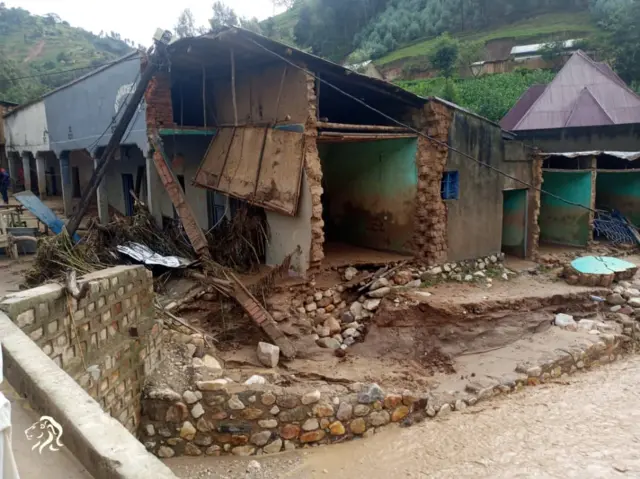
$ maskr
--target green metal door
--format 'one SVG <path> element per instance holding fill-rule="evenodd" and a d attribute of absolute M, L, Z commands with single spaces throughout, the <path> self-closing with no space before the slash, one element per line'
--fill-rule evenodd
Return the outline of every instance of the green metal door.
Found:
<path fill-rule="evenodd" d="M 503 200 L 504 208 L 503 215 L 502 248 L 503 252 L 507 254 L 522 258 L 526 257 L 527 241 L 527 189 L 520 189 L 518 190 L 508 190 L 503 192 Z"/>

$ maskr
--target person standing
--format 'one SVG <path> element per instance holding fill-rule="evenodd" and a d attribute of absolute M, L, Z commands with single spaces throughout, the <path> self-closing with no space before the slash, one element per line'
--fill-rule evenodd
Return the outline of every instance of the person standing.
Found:
<path fill-rule="evenodd" d="M 0 168 L 0 192 L 2 196 L 2 199 L 5 205 L 9 205 L 8 191 L 10 184 L 10 177 L 4 168 Z"/>

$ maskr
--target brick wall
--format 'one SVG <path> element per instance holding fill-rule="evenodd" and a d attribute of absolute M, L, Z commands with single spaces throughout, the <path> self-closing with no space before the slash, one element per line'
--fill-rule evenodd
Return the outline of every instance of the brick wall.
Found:
<path fill-rule="evenodd" d="M 78 301 L 67 295 L 63 286 L 51 284 L 9 295 L 0 304 L 0 308 L 60 367 L 78 382 L 104 409 L 134 433 L 139 423 L 141 391 L 144 379 L 162 359 L 161 343 L 162 325 L 154 319 L 152 274 L 141 266 L 121 266 L 86 275 L 78 283 L 89 283 L 89 290 L 85 297 Z"/>
<path fill-rule="evenodd" d="M 146 109 L 146 119 L 148 129 L 167 128 L 174 126 L 171 93 L 171 80 L 169 72 L 157 72 L 150 82 L 145 93 Z"/>

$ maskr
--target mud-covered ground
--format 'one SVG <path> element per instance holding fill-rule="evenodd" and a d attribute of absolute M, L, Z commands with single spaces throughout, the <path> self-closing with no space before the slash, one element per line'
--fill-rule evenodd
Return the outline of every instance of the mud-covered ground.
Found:
<path fill-rule="evenodd" d="M 180 478 L 206 479 L 222 478 L 298 479 L 366 477 L 370 479 L 386 479 L 390 477 L 421 478 L 595 478 L 640 477 L 640 455 L 637 448 L 640 435 L 640 394 L 637 385 L 640 375 L 640 357 L 633 357 L 606 367 L 573 376 L 559 384 L 547 384 L 505 397 L 501 397 L 447 417 L 421 423 L 410 428 L 384 431 L 370 439 L 274 456 L 242 459 L 232 458 L 180 458 L 166 462 Z M 250 460 L 257 460 L 261 467 L 259 473 L 250 475 L 246 473 Z"/>

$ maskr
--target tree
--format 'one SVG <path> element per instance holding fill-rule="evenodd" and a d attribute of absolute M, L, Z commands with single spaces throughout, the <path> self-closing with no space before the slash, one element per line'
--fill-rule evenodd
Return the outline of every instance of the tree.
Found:
<path fill-rule="evenodd" d="M 216 1 L 213 5 L 213 17 L 209 21 L 214 32 L 226 26 L 239 26 L 239 20 L 237 15 L 233 9 L 227 6 L 221 1 Z"/>
<path fill-rule="evenodd" d="M 475 74 L 470 66 L 474 63 L 483 59 L 485 47 L 484 43 L 481 41 L 477 41 L 473 42 L 464 42 L 460 44 L 458 60 L 459 65 L 464 74 L 472 73 L 475 77 Z"/>
<path fill-rule="evenodd" d="M 605 22 L 605 27 L 609 34 L 608 42 L 610 53 L 613 59 L 613 65 L 616 72 L 628 83 L 632 83 L 640 80 L 640 27 L 640 1 L 636 0 L 623 5 L 610 16 L 609 20 Z"/>
<path fill-rule="evenodd" d="M 459 59 L 460 51 L 460 45 L 458 41 L 452 38 L 448 34 L 444 34 L 439 37 L 432 50 L 428 55 L 428 59 L 432 67 L 439 72 L 446 78 L 451 78 L 453 75 Z"/>
<path fill-rule="evenodd" d="M 191 10 L 187 8 L 188 9 L 183 10 L 178 19 L 178 23 L 175 27 L 175 32 L 179 39 L 180 38 L 191 37 L 196 36 L 197 33 L 195 25 L 195 19 Z"/>

